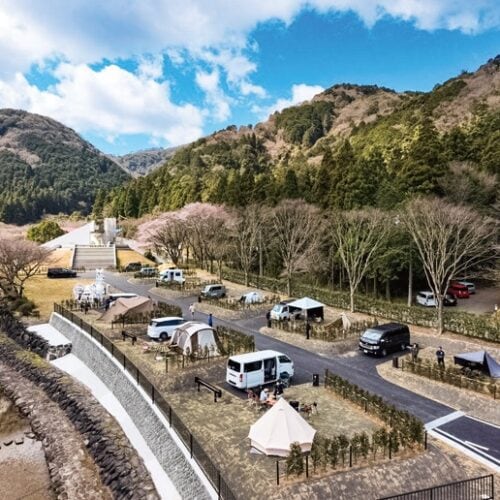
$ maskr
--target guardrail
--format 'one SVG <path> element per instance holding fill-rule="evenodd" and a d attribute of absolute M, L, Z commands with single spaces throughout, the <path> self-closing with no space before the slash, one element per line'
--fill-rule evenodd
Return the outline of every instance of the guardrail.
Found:
<path fill-rule="evenodd" d="M 488 475 L 460 481 L 459 481 L 424 489 L 387 497 L 380 498 L 377 500 L 462 500 L 467 499 L 476 500 L 494 500 L 494 484 L 493 475 Z"/>
<path fill-rule="evenodd" d="M 190 453 L 190 457 L 194 459 L 216 491 L 219 499 L 230 500 L 237 500 L 235 496 L 222 476 L 219 470 L 206 452 L 163 396 L 155 386 L 125 354 L 108 338 L 81 318 L 61 305 L 54 303 L 54 311 L 78 326 L 93 338 L 117 360 L 130 374 L 149 396 L 152 403 L 159 409 Z"/>

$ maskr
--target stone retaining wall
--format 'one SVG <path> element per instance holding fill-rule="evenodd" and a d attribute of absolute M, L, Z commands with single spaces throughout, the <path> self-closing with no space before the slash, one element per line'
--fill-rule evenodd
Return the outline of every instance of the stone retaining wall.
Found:
<path fill-rule="evenodd" d="M 0 333 L 0 381 L 6 393 L 29 419 L 34 430 L 43 440 L 44 449 L 49 462 L 49 470 L 58 498 L 122 498 L 155 500 L 159 498 L 148 471 L 118 424 L 84 387 L 36 355 L 26 351 Z"/>
<path fill-rule="evenodd" d="M 51 317 L 50 324 L 72 342 L 73 348 L 72 352 L 93 371 L 112 392 L 127 412 L 161 465 L 173 483 L 180 495 L 184 498 L 209 499 L 209 495 L 201 480 L 174 440 L 155 410 L 145 398 L 137 385 L 124 374 L 123 370 L 113 358 L 96 342 L 86 333 L 76 325 L 54 312 Z"/>

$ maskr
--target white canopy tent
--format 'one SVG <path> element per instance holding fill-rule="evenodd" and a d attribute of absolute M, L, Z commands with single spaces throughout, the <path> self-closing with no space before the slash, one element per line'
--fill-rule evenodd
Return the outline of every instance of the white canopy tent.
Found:
<path fill-rule="evenodd" d="M 180 325 L 173 333 L 171 341 L 171 345 L 177 345 L 186 355 L 188 350 L 191 353 L 202 352 L 206 347 L 215 355 L 219 355 L 216 339 L 216 331 L 207 324 L 200 322 L 191 321 Z"/>
<path fill-rule="evenodd" d="M 291 443 L 298 442 L 303 452 L 309 452 L 316 432 L 284 398 L 280 398 L 274 406 L 255 423 L 251 426 L 248 437 L 250 438 L 252 447 L 267 455 L 280 456 L 285 457 L 289 455 Z"/>
<path fill-rule="evenodd" d="M 288 305 L 294 307 L 301 309 L 304 313 L 304 317 L 307 319 L 321 318 L 322 320 L 324 317 L 324 304 L 308 297 L 304 297 L 289 303 Z"/>

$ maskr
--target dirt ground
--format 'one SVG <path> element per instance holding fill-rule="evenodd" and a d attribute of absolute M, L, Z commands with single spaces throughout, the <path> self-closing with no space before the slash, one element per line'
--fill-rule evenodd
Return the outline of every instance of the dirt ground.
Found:
<path fill-rule="evenodd" d="M 4 500 L 11 500 L 25 498 L 32 500 L 49 500 L 54 499 L 44 453 L 41 442 L 36 440 L 27 421 L 22 418 L 9 401 L 0 394 L 0 497 Z"/>

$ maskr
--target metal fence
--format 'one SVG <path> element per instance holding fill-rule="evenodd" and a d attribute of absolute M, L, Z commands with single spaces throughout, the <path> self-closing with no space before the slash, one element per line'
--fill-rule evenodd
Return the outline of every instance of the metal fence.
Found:
<path fill-rule="evenodd" d="M 380 498 L 379 500 L 494 500 L 494 482 L 493 475 L 488 475 L 455 482 L 415 491 L 387 497 Z"/>
<path fill-rule="evenodd" d="M 54 310 L 86 332 L 106 349 L 113 357 L 117 359 L 121 366 L 130 373 L 135 380 L 149 396 L 152 402 L 162 413 L 167 420 L 170 426 L 177 434 L 189 452 L 191 457 L 196 461 L 216 491 L 219 499 L 230 500 L 236 500 L 235 496 L 222 476 L 219 470 L 199 443 L 155 386 L 125 354 L 108 338 L 74 313 L 59 304 L 54 304 Z"/>

